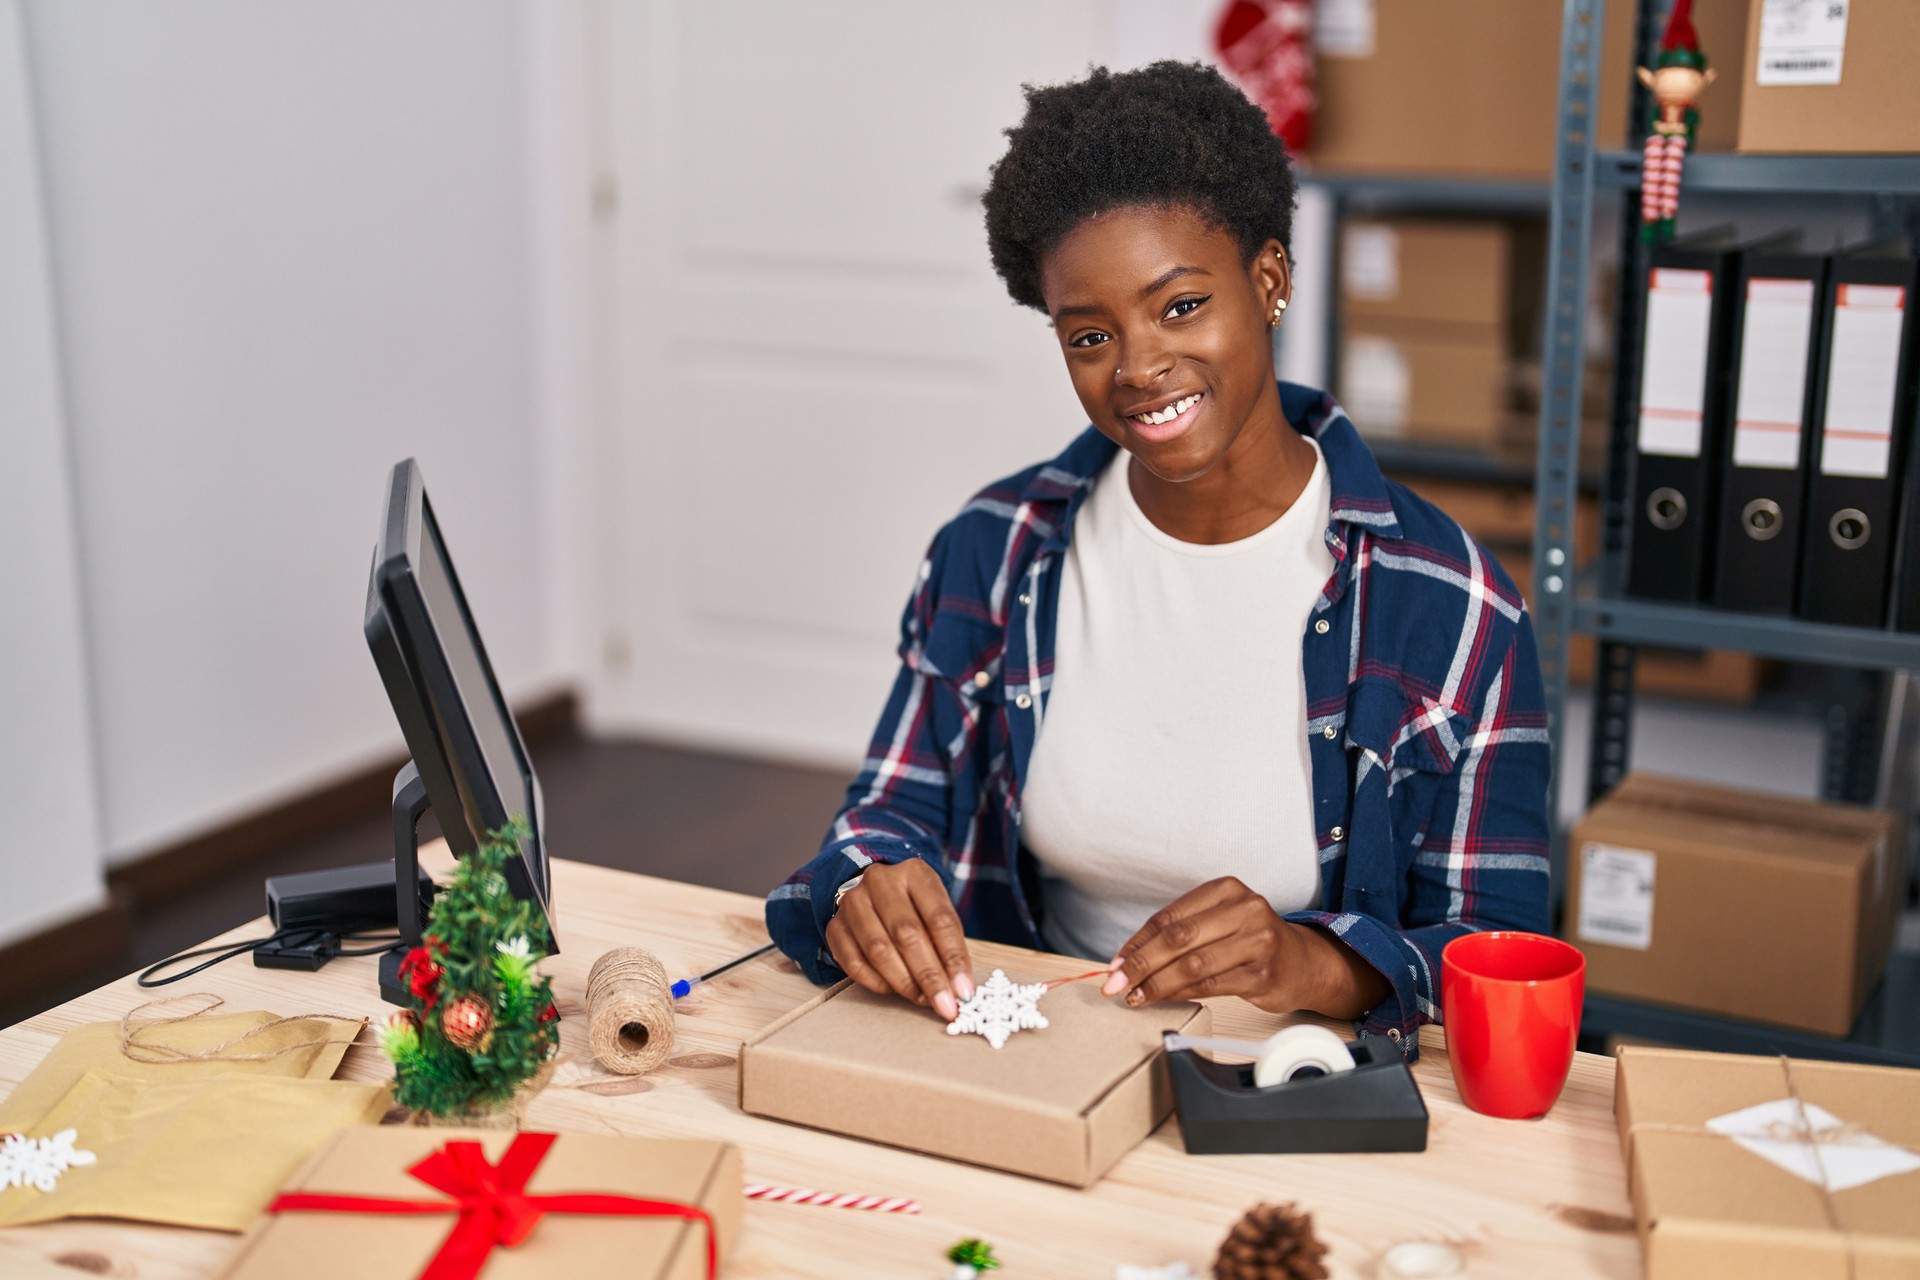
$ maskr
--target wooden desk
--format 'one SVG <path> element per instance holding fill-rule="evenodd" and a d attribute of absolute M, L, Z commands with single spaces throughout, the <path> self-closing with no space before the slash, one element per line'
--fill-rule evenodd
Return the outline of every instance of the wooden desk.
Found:
<path fill-rule="evenodd" d="M 748 1179 L 803 1187 L 916 1197 L 926 1212 L 910 1216 L 750 1202 L 739 1250 L 723 1271 L 728 1280 L 943 1277 L 945 1248 L 964 1236 L 985 1237 L 1006 1263 L 996 1276 L 1111 1279 L 1116 1263 L 1159 1265 L 1183 1259 L 1204 1276 L 1227 1228 L 1256 1201 L 1296 1201 L 1311 1210 L 1341 1280 L 1371 1280 L 1380 1251 L 1405 1238 L 1450 1240 L 1467 1259 L 1472 1280 L 1639 1276 L 1640 1268 L 1611 1110 L 1613 1071 L 1610 1060 L 1580 1054 L 1560 1104 L 1540 1122 L 1499 1121 L 1472 1114 L 1456 1098 L 1440 1036 L 1429 1029 L 1416 1073 L 1432 1115 L 1429 1150 L 1423 1154 L 1187 1157 L 1170 1120 L 1092 1189 L 1079 1191 L 746 1116 L 736 1106 L 736 1056 L 740 1041 L 815 990 L 788 961 L 769 957 L 706 984 L 680 1004 L 676 1050 L 668 1065 L 644 1078 L 596 1077 L 572 1067 L 531 1106 L 529 1127 L 656 1136 L 721 1138 L 741 1147 Z M 553 871 L 564 953 L 548 961 L 563 1015 L 562 1052 L 591 1068 L 580 1011 L 592 959 L 615 945 L 639 944 L 657 953 L 673 976 L 695 973 L 766 939 L 757 898 L 558 861 Z M 0 1272 L 25 1251 L 97 1274 L 151 1280 L 206 1276 L 222 1265 L 237 1238 L 218 1233 L 98 1221 L 70 1221 L 0 1231 Z M 373 958 L 335 961 L 316 974 L 257 969 L 243 959 L 225 964 L 169 990 L 217 992 L 233 1010 L 387 1014 L 377 992 Z M 71 1025 L 116 1019 L 151 996 L 126 978 L 0 1033 L 0 1089 L 12 1089 Z M 1258 1039 L 1286 1020 L 1231 999 L 1214 1002 L 1216 1033 Z M 342 1076 L 377 1080 L 391 1074 L 377 1048 L 356 1045 L 344 1060 Z M 260 936 L 263 920 L 225 936 Z"/>

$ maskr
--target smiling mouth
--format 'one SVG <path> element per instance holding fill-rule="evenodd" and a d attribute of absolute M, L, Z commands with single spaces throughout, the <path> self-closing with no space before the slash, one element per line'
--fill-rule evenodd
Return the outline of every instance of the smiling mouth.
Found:
<path fill-rule="evenodd" d="M 1199 402 L 1203 393 L 1193 393 L 1168 404 L 1155 411 L 1140 414 L 1128 415 L 1128 420 L 1137 424 L 1147 426 L 1158 426 L 1171 422 Z"/>

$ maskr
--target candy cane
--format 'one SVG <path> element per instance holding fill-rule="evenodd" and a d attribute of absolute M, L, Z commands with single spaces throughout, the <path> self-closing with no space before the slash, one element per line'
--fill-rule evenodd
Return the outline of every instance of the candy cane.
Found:
<path fill-rule="evenodd" d="M 818 1206 L 868 1210 L 876 1212 L 918 1214 L 923 1210 L 921 1204 L 911 1199 L 856 1195 L 790 1188 L 767 1184 L 750 1184 L 745 1189 L 746 1198 Z"/>

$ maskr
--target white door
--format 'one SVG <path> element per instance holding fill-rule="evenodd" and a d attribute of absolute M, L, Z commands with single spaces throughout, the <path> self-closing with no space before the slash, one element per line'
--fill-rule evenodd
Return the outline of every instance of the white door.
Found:
<path fill-rule="evenodd" d="M 1044 317 L 1012 305 L 988 264 L 978 196 L 1022 106 L 1020 84 L 1075 79 L 1097 58 L 1098 4 L 991 0 L 938 5 L 882 0 L 829 4 L 637 0 L 613 5 L 607 25 L 611 165 L 618 195 L 610 239 L 609 447 L 604 450 L 601 599 L 605 643 L 588 693 L 595 726 L 844 764 L 862 754 L 894 669 L 898 617 L 928 538 L 977 487 L 1058 451 L 1084 424 Z"/>

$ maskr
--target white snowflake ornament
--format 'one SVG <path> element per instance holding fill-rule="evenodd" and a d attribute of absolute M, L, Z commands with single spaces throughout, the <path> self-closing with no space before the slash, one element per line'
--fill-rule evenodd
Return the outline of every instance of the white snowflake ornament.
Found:
<path fill-rule="evenodd" d="M 31 1138 L 16 1134 L 6 1135 L 0 1146 L 0 1190 L 30 1185 L 44 1193 L 53 1191 L 60 1177 L 70 1168 L 93 1164 L 97 1158 L 91 1151 L 76 1149 L 77 1129 L 67 1128 L 48 1138 Z"/>
<path fill-rule="evenodd" d="M 1048 1020 L 1036 1009 L 1037 1001 L 1048 989 L 1046 983 L 1013 984 L 1000 969 L 995 969 L 988 980 L 977 988 L 972 996 L 960 1005 L 957 1017 L 946 1026 L 948 1035 L 971 1033 L 982 1035 L 997 1051 L 1015 1031 L 1047 1028 Z"/>

